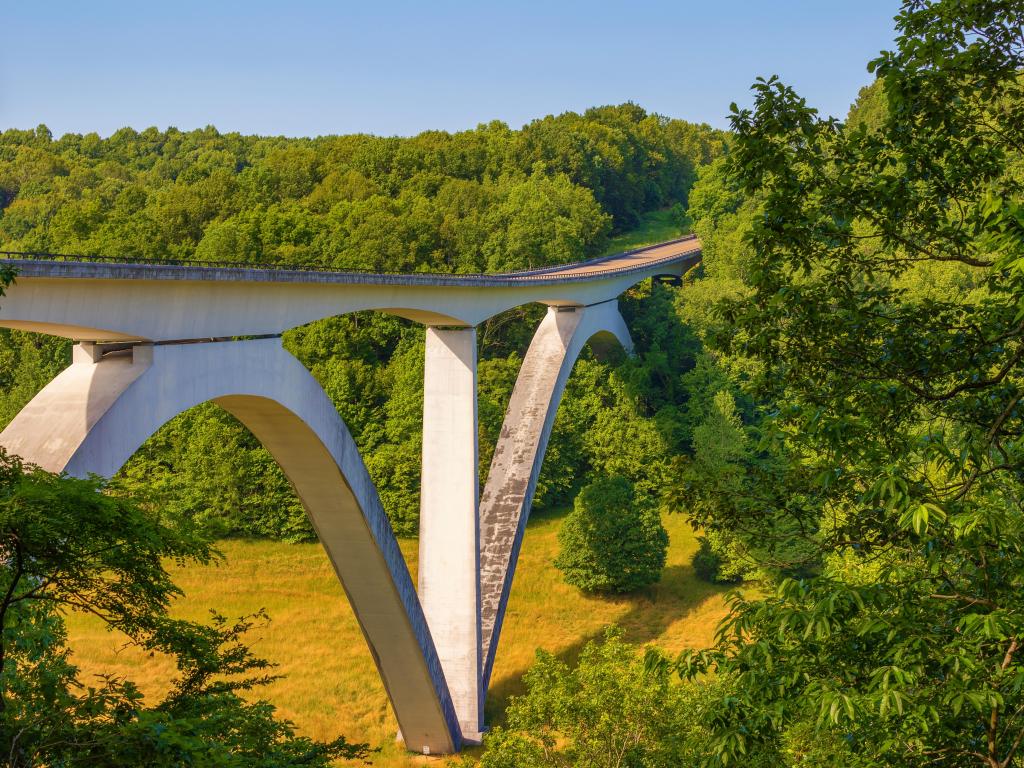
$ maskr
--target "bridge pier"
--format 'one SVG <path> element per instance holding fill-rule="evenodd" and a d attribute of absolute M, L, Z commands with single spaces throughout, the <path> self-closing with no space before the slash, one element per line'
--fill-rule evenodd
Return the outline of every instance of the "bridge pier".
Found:
<path fill-rule="evenodd" d="M 426 332 L 420 526 L 419 531 L 419 597 L 465 740 L 478 742 L 482 732 L 483 692 L 481 685 L 481 653 L 478 498 L 477 369 L 476 328 L 427 327 Z"/>

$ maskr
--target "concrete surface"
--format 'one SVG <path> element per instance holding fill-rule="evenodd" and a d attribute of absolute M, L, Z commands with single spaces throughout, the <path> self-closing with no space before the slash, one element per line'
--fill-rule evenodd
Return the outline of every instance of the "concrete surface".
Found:
<path fill-rule="evenodd" d="M 482 727 L 482 712 L 479 577 L 477 386 L 476 332 L 474 328 L 446 329 L 426 328 L 421 501 L 419 536 L 419 596 L 466 741 L 478 741 Z"/>
<path fill-rule="evenodd" d="M 616 301 L 572 311 L 560 311 L 551 307 L 535 334 L 521 367 L 500 432 L 480 504 L 481 570 L 480 576 L 483 667 L 481 677 L 482 688 L 486 690 L 492 671 L 503 619 L 529 512 L 546 449 L 561 398 L 575 362 L 583 348 L 591 339 L 617 342 L 628 351 L 632 351 L 632 342 Z"/>
<path fill-rule="evenodd" d="M 320 319 L 361 310 L 379 310 L 431 325 L 474 326 L 507 309 L 536 301 L 554 306 L 590 305 L 613 299 L 636 282 L 656 274 L 681 274 L 700 260 L 700 242 L 692 238 L 579 264 L 505 275 L 469 276 L 445 275 L 385 275 L 236 268 L 216 268 L 20 260 L 2 260 L 18 270 L 18 277 L 0 306 L 0 326 L 45 333 L 86 341 L 203 339 L 271 335 Z"/>

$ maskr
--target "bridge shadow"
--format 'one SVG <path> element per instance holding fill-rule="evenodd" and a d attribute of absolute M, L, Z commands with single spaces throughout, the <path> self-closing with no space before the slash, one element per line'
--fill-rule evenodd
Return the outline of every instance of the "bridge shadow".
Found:
<path fill-rule="evenodd" d="M 702 647 L 709 644 L 715 627 L 724 613 L 722 598 L 732 587 L 714 585 L 699 579 L 689 563 L 677 563 L 665 567 L 660 582 L 637 593 L 625 596 L 611 596 L 601 599 L 604 604 L 629 606 L 627 611 L 605 625 L 588 631 L 569 645 L 556 649 L 542 643 L 539 648 L 554 652 L 555 657 L 570 666 L 576 663 L 583 649 L 589 642 L 603 638 L 607 626 L 619 627 L 625 641 L 638 646 L 655 643 L 672 655 L 688 647 Z M 523 676 L 533 662 L 532 658 L 530 663 L 505 672 L 493 680 L 488 691 L 485 708 L 486 722 L 490 725 L 502 725 L 505 721 L 505 711 L 512 697 L 526 694 Z M 690 619 L 696 626 L 672 626 Z"/>

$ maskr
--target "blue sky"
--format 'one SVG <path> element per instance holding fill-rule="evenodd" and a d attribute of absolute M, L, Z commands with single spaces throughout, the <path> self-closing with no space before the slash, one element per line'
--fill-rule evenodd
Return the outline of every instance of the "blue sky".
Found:
<path fill-rule="evenodd" d="M 198 128 L 212 123 L 223 131 L 294 136 L 360 132 L 405 136 L 430 128 L 460 130 L 497 118 L 515 127 L 548 114 L 631 100 L 654 112 L 726 128 L 729 102 L 749 103 L 749 85 L 757 75 L 778 74 L 823 112 L 842 116 L 860 87 L 870 82 L 865 63 L 891 44 L 898 0 L 635 0 L 460 2 L 454 0 L 353 2 L 306 0 L 175 0 L 169 3 L 8 0 L 2 14 L 3 43 L 0 47 L 0 129 L 47 124 L 54 133 L 96 131 L 105 136 L 122 126 Z"/>

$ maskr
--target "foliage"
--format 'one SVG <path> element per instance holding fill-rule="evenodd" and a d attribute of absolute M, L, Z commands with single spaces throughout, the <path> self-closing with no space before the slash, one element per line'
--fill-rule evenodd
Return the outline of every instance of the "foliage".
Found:
<path fill-rule="evenodd" d="M 329 744 L 298 737 L 290 723 L 274 719 L 274 708 L 265 702 L 248 703 L 240 694 L 269 681 L 269 663 L 254 656 L 240 639 L 252 625 L 252 618 L 230 623 L 217 615 L 209 626 L 168 618 L 169 601 L 180 594 L 161 562 L 165 559 L 206 565 L 215 554 L 202 540 L 139 508 L 131 501 L 104 493 L 100 481 L 71 479 L 26 466 L 0 450 L 0 748 L 11 768 L 41 765 L 88 766 L 177 766 L 197 763 L 214 766 L 328 766 L 334 758 L 365 756 L 365 746 L 348 744 L 342 737 Z M 107 676 L 95 687 L 82 685 L 67 649 L 62 610 L 92 613 L 145 650 L 173 655 L 179 674 L 166 698 L 148 707 L 132 682 Z"/>
<path fill-rule="evenodd" d="M 670 207 L 651 211 L 643 214 L 635 227 L 610 238 L 604 250 L 604 254 L 614 254 L 673 239 L 689 232 L 690 222 L 683 207 L 679 202 Z"/>
<path fill-rule="evenodd" d="M 311 540 L 313 534 L 304 511 L 283 473 L 257 440 L 230 415 L 210 403 L 194 408 L 172 420 L 142 447 L 118 475 L 113 488 L 137 497 L 173 516 L 190 520 L 209 538 L 242 534 L 271 537 L 294 541 Z"/>
<path fill-rule="evenodd" d="M 316 262 L 374 269 L 478 271 L 526 266 L 529 260 L 572 260 L 599 249 L 611 223 L 618 231 L 633 227 L 642 213 L 684 201 L 697 168 L 722 152 L 723 133 L 650 114 L 633 104 L 546 117 L 515 131 L 496 121 L 455 135 L 435 130 L 405 139 L 361 135 L 292 139 L 221 134 L 211 127 L 193 132 L 122 129 L 108 138 L 70 133 L 56 140 L 45 127 L 0 133 L 0 241 L 8 248 L 158 257 L 199 257 L 230 261 Z"/>
<path fill-rule="evenodd" d="M 584 647 L 574 668 L 545 651 L 538 651 L 536 661 L 524 677 L 527 694 L 513 699 L 507 711 L 507 727 L 494 729 L 485 739 L 486 751 L 480 763 L 481 768 L 615 767 L 670 767 L 693 764 L 695 745 L 684 731 L 694 726 L 687 687 L 671 681 L 667 665 L 647 664 L 616 632 L 608 631 L 602 641 L 591 641 Z"/>
<path fill-rule="evenodd" d="M 754 509 L 769 510 L 774 534 L 823 553 L 819 569 L 796 579 L 782 573 L 766 599 L 736 596 L 715 648 L 683 655 L 679 668 L 690 677 L 712 670 L 738 683 L 710 717 L 716 764 L 739 764 L 756 745 L 775 743 L 793 724 L 811 721 L 824 740 L 841 738 L 869 765 L 1011 766 L 1020 764 L 1022 693 L 1021 626 L 1023 411 L 1024 204 L 1021 150 L 1024 146 L 1024 7 L 996 0 L 906 0 L 899 16 L 897 47 L 871 63 L 881 82 L 864 94 L 848 124 L 822 119 L 776 77 L 756 82 L 754 108 L 733 111 L 734 140 L 715 195 L 706 196 L 696 229 L 726 227 L 718 245 L 738 243 L 731 257 L 714 245 L 704 251 L 709 281 L 727 286 L 715 312 L 700 314 L 704 335 L 734 379 L 745 380 L 761 408 L 753 451 L 742 474 L 722 474 L 718 489 L 735 488 L 744 501 L 707 506 L 706 519 L 755 545 L 761 528 L 751 526 Z"/>
<path fill-rule="evenodd" d="M 668 544 L 668 536 L 656 511 L 649 506 L 638 504 L 632 484 L 618 474 L 595 481 L 581 490 L 576 498 L 573 511 L 564 521 L 559 534 L 560 551 L 554 565 L 564 573 L 567 582 L 587 592 L 632 592 L 657 582 L 664 566 Z"/>
<path fill-rule="evenodd" d="M 741 565 L 742 561 L 737 557 L 730 557 L 730 546 L 734 541 L 723 542 L 719 540 L 715 532 L 708 535 L 699 536 L 699 548 L 694 554 L 692 562 L 694 571 L 699 578 L 709 582 L 719 584 L 736 583 L 741 582 L 744 574 Z"/>
<path fill-rule="evenodd" d="M 756 450 L 754 444 L 759 430 L 744 427 L 733 394 L 724 388 L 707 401 L 705 416 L 692 432 L 692 455 L 675 459 L 676 484 L 665 493 L 665 503 L 670 508 L 683 509 L 693 524 L 703 530 L 702 546 L 693 563 L 713 581 L 728 582 L 749 579 L 771 578 L 775 573 L 804 574 L 815 571 L 820 564 L 820 552 L 816 541 L 804 538 L 796 521 L 818 513 L 813 501 L 806 492 L 807 476 L 786 463 L 787 457 L 777 445 Z"/>

